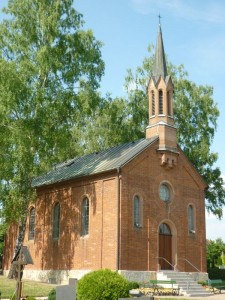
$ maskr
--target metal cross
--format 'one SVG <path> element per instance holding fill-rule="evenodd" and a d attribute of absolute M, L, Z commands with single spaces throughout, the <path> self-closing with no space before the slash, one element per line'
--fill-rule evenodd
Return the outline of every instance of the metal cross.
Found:
<path fill-rule="evenodd" d="M 159 21 L 159 25 L 161 25 L 161 21 L 160 20 L 162 17 L 161 18 L 160 14 L 158 15 Z"/>

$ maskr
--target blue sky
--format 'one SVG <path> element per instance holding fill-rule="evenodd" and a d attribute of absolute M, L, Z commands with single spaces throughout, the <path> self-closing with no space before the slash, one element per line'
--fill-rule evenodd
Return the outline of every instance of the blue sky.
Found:
<path fill-rule="evenodd" d="M 75 5 L 76 9 L 84 15 L 85 24 L 85 28 L 91 28 L 94 32 L 95 37 L 104 43 L 102 50 L 103 58 L 106 64 L 105 75 L 102 81 L 102 93 L 111 92 L 113 96 L 120 96 L 124 94 L 123 85 L 126 72 L 128 68 L 136 69 L 142 62 L 147 53 L 147 47 L 150 43 L 155 45 L 158 27 L 158 14 L 162 16 L 161 23 L 165 50 L 170 61 L 176 65 L 183 64 L 189 75 L 189 79 L 199 84 L 214 86 L 214 99 L 218 106 L 220 113 L 217 130 L 212 146 L 212 150 L 218 153 L 219 157 L 217 164 L 220 168 L 225 181 L 225 152 L 223 148 L 225 144 L 225 81 L 224 77 L 225 71 L 225 0 L 204 0 L 199 1 L 193 0 L 115 0 L 111 1 L 103 0 L 77 0 Z M 207 238 L 215 239 L 221 236 L 225 242 L 225 217 L 222 221 L 218 221 L 213 215 L 206 214 Z"/>
<path fill-rule="evenodd" d="M 127 68 L 134 69 L 141 64 L 147 53 L 147 46 L 156 42 L 158 26 L 158 14 L 162 16 L 161 23 L 165 50 L 170 61 L 176 65 L 183 64 L 189 75 L 189 79 L 199 84 L 214 86 L 214 98 L 220 112 L 217 131 L 211 149 L 219 154 L 218 164 L 225 179 L 225 139 L 225 21 L 225 0 L 191 0 L 187 1 L 181 0 L 74 0 L 75 8 L 84 15 L 85 27 L 92 29 L 96 38 L 104 43 L 102 50 L 102 55 L 106 65 L 104 77 L 101 84 L 101 90 L 103 94 L 109 92 L 114 96 L 124 95 L 123 86 Z M 214 239 L 221 236 L 225 242 L 225 218 L 221 221 L 216 220 L 214 216 L 207 215 L 207 238 Z M 0 0 L 0 9 L 7 4 L 7 0 Z"/>

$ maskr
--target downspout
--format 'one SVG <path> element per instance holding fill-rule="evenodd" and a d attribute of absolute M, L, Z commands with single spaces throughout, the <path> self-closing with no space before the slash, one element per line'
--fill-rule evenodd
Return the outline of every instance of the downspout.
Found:
<path fill-rule="evenodd" d="M 121 205 L 120 200 L 120 169 L 118 166 L 117 171 L 117 213 L 118 218 L 117 223 L 117 271 L 120 270 L 120 203 Z"/>

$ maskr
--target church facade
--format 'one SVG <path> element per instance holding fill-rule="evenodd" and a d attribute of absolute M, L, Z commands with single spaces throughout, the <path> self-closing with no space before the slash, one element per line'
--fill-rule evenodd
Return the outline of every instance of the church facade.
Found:
<path fill-rule="evenodd" d="M 155 63 L 153 73 L 148 85 L 149 117 L 149 124 L 146 129 L 146 138 L 111 148 L 98 153 L 91 154 L 76 158 L 58 165 L 52 170 L 33 180 L 33 186 L 37 192 L 37 198 L 34 204 L 30 205 L 24 241 L 23 245 L 29 249 L 34 264 L 26 266 L 24 273 L 24 278 L 61 282 L 72 276 L 79 278 L 84 274 L 92 270 L 107 268 L 118 271 L 124 274 L 140 274 L 153 274 L 161 270 L 178 270 L 182 272 L 191 272 L 206 273 L 205 201 L 205 194 L 206 184 L 177 144 L 176 133 L 173 116 L 173 84 L 172 79 L 167 73 L 161 29 L 159 29 L 156 48 Z M 12 226 L 7 233 L 5 243 L 4 264 L 5 274 L 10 268 L 16 237 L 16 227 Z"/>

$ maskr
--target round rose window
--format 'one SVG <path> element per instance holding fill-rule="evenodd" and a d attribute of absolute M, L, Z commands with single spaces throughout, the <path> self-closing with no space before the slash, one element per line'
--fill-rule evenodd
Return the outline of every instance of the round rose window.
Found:
<path fill-rule="evenodd" d="M 168 186 L 169 185 L 167 185 L 164 183 L 160 185 L 160 196 L 161 200 L 163 200 L 165 202 L 170 200 L 170 190 Z"/>

